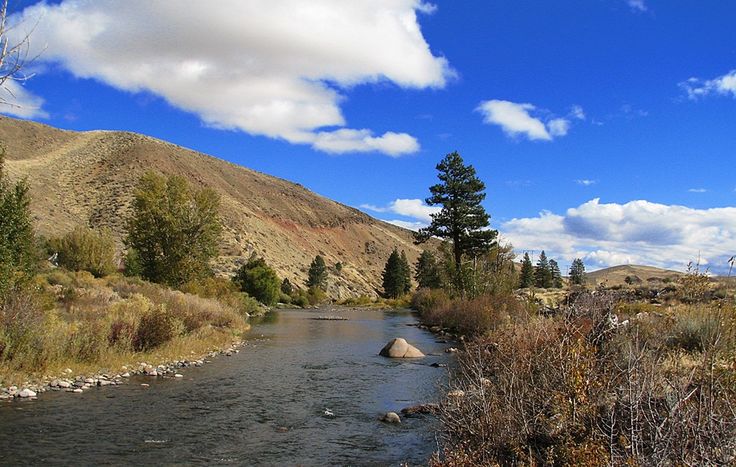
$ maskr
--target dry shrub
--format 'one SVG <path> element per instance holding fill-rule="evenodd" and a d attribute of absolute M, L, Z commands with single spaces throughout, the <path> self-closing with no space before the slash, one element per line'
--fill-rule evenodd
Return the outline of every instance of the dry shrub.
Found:
<path fill-rule="evenodd" d="M 13 361 L 13 367 L 31 369 L 45 365 L 43 354 L 43 336 L 45 316 L 38 294 L 28 288 L 11 290 L 0 306 L 0 361 Z"/>
<path fill-rule="evenodd" d="M 60 265 L 70 270 L 77 271 L 88 271 L 96 277 L 106 276 L 116 271 L 115 252 L 115 243 L 112 233 L 108 228 L 98 231 L 85 227 L 78 227 L 62 237 L 51 239 L 49 243 L 52 249 L 58 253 L 58 260 Z"/>
<path fill-rule="evenodd" d="M 183 333 L 181 322 L 176 319 L 164 306 L 156 306 L 143 315 L 140 319 L 133 341 L 133 348 L 137 351 L 145 351 L 153 349 L 162 345 Z"/>
<path fill-rule="evenodd" d="M 735 351 L 736 311 L 733 306 L 682 306 L 670 316 L 640 317 L 624 323 L 615 316 L 616 300 L 604 293 L 582 294 L 558 316 L 533 318 L 525 322 L 513 321 L 468 344 L 451 383 L 451 391 L 440 412 L 444 426 L 444 450 L 433 459 L 434 465 L 494 465 L 535 464 L 568 465 L 729 465 L 736 462 L 736 360 Z M 671 338 L 684 328 L 695 330 L 697 346 L 670 346 Z"/>

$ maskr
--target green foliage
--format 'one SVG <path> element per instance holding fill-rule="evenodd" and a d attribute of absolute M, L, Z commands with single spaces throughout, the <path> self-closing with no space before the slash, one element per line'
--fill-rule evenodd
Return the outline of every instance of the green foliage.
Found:
<path fill-rule="evenodd" d="M 382 277 L 383 283 L 384 295 L 389 298 L 397 298 L 405 294 L 410 290 L 411 284 L 407 283 L 409 279 L 407 271 L 409 267 L 404 254 L 403 260 L 395 247 L 386 263 Z"/>
<path fill-rule="evenodd" d="M 402 276 L 402 280 L 404 285 L 403 289 L 403 293 L 406 294 L 410 292 L 411 288 L 411 268 L 405 253 L 402 249 L 400 257 L 400 264 Z"/>
<path fill-rule="evenodd" d="M 306 286 L 311 289 L 315 287 L 324 291 L 326 289 L 328 273 L 324 259 L 318 254 L 311 263 L 309 268 Z"/>
<path fill-rule="evenodd" d="M 242 291 L 247 293 L 265 305 L 272 305 L 276 303 L 279 297 L 281 290 L 281 284 L 275 271 L 267 265 L 264 259 L 260 258 L 253 254 L 246 264 L 245 264 L 238 270 L 232 280 L 239 286 Z"/>
<path fill-rule="evenodd" d="M 283 294 L 290 295 L 294 292 L 294 289 L 288 278 L 284 278 L 280 286 L 280 290 Z"/>
<path fill-rule="evenodd" d="M 139 277 L 143 275 L 143 270 L 140 258 L 138 251 L 134 248 L 130 247 L 127 251 L 124 258 L 124 275 L 131 277 Z"/>
<path fill-rule="evenodd" d="M 0 152 L 0 299 L 6 296 L 8 290 L 29 280 L 35 267 L 37 255 L 34 243 L 34 238 L 29 208 L 30 200 L 26 181 L 20 181 L 14 184 L 8 182 L 3 171 L 5 153 L 3 148 Z"/>
<path fill-rule="evenodd" d="M 327 297 L 325 291 L 318 287 L 312 287 L 308 289 L 306 296 L 309 304 L 313 306 L 318 305 L 325 301 Z"/>
<path fill-rule="evenodd" d="M 341 262 L 337 262 L 335 265 L 335 270 L 338 275 L 341 274 L 343 268 L 343 264 Z"/>
<path fill-rule="evenodd" d="M 415 268 L 415 278 L 418 284 L 419 288 L 437 289 L 442 287 L 442 281 L 436 257 L 433 253 L 427 250 L 424 250 L 418 259 Z"/>
<path fill-rule="evenodd" d="M 528 253 L 525 253 L 523 258 L 520 278 L 519 285 L 520 288 L 528 288 L 534 286 L 534 268 Z"/>
<path fill-rule="evenodd" d="M 73 271 L 88 271 L 96 277 L 100 277 L 111 274 L 116 271 L 115 258 L 115 244 L 113 236 L 109 228 L 98 231 L 85 227 L 79 226 L 61 238 L 54 238 L 49 241 L 50 246 L 58 256 L 58 262 L 60 266 Z"/>
<path fill-rule="evenodd" d="M 219 197 L 212 189 L 193 190 L 185 178 L 177 176 L 165 177 L 149 172 L 140 179 L 133 203 L 133 214 L 128 223 L 126 244 L 137 251 L 142 277 L 151 281 L 176 286 L 210 274 L 209 261 L 217 254 L 218 243 L 222 229 L 218 213 L 220 202 Z"/>
<path fill-rule="evenodd" d="M 563 288 L 563 283 L 561 273 L 559 266 L 556 260 L 552 259 L 549 262 L 549 267 L 552 279 L 552 284 L 550 285 L 554 288 Z"/>
<path fill-rule="evenodd" d="M 572 263 L 569 272 L 569 277 L 571 285 L 583 285 L 585 282 L 585 267 L 583 261 L 579 258 L 575 258 Z"/>
<path fill-rule="evenodd" d="M 544 250 L 542 250 L 538 259 L 536 267 L 534 272 L 535 286 L 541 288 L 548 288 L 552 287 L 553 281 L 549 263 Z"/>
<path fill-rule="evenodd" d="M 485 197 L 485 184 L 477 178 L 475 170 L 471 165 L 465 165 L 463 159 L 457 152 L 449 153 L 436 167 L 440 183 L 430 187 L 431 196 L 425 200 L 429 206 L 442 206 L 441 211 L 432 215 L 432 223 L 427 227 L 419 230 L 415 235 L 415 242 L 422 243 L 434 237 L 452 241 L 455 278 L 458 288 L 464 289 L 462 278 L 462 256 L 476 257 L 488 251 L 494 245 L 498 231 L 488 229 L 490 217 L 481 204 Z"/>

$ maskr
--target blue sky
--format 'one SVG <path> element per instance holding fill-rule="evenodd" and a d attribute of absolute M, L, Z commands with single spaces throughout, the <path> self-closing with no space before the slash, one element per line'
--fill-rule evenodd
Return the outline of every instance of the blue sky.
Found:
<path fill-rule="evenodd" d="M 492 225 L 521 252 L 545 250 L 564 265 L 581 256 L 589 269 L 625 263 L 648 264 L 679 269 L 699 256 L 715 272 L 726 271 L 728 258 L 736 253 L 736 179 L 733 161 L 736 151 L 736 3 L 715 1 L 593 0 L 565 1 L 453 1 L 383 0 L 346 2 L 339 0 L 270 0 L 194 2 L 169 8 L 169 2 L 81 0 L 57 2 L 11 1 L 18 34 L 32 25 L 31 51 L 40 53 L 32 80 L 10 84 L 21 108 L 4 107 L 5 112 L 73 130 L 118 129 L 148 134 L 302 184 L 316 192 L 386 220 L 415 227 L 427 222 L 431 209 L 421 204 L 436 176 L 435 165 L 447 152 L 457 150 L 487 184 L 486 208 L 492 214 Z"/>

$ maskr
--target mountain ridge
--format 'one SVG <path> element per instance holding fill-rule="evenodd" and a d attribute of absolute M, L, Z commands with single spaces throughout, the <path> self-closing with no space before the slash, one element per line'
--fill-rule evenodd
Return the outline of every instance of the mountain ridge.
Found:
<path fill-rule="evenodd" d="M 120 247 L 126 220 L 130 213 L 133 191 L 140 176 L 149 170 L 168 175 L 184 175 L 194 186 L 211 188 L 220 193 L 224 228 L 221 254 L 214 266 L 217 274 L 230 274 L 253 252 L 263 256 L 280 275 L 299 285 L 304 283 L 308 266 L 316 254 L 323 255 L 329 267 L 340 261 L 344 266 L 339 273 L 333 269 L 328 292 L 336 298 L 366 294 L 373 295 L 380 289 L 382 268 L 393 247 L 405 250 L 410 261 L 414 262 L 422 249 L 414 244 L 411 231 L 376 219 L 356 209 L 312 192 L 301 185 L 159 139 L 127 131 L 99 130 L 80 132 L 60 129 L 36 122 L 0 117 L 0 140 L 6 149 L 6 169 L 11 178 L 27 177 L 30 187 L 32 216 L 38 233 L 47 236 L 61 235 L 79 225 L 111 228 Z"/>

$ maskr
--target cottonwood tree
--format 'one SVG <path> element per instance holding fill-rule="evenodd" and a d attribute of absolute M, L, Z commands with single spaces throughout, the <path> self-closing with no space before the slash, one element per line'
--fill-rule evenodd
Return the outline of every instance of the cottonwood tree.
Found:
<path fill-rule="evenodd" d="M 456 282 L 460 290 L 464 291 L 462 272 L 462 263 L 464 255 L 475 258 L 490 250 L 496 241 L 497 231 L 489 229 L 489 217 L 481 203 L 486 197 L 484 184 L 477 176 L 473 166 L 465 164 L 460 154 L 454 152 L 449 154 L 436 166 L 440 183 L 429 187 L 432 196 L 426 199 L 426 203 L 431 206 L 442 206 L 440 212 L 431 214 L 432 221 L 429 226 L 421 229 L 415 233 L 415 243 L 424 243 L 434 236 L 451 242 Z"/>
<path fill-rule="evenodd" d="M 178 286 L 190 281 L 199 279 L 210 274 L 209 262 L 217 253 L 222 228 L 219 213 L 220 199 L 216 192 L 210 189 L 193 190 L 184 178 L 177 176 L 165 177 L 149 172 L 140 179 L 134 196 L 133 213 L 127 224 L 126 246 L 135 252 L 141 274 L 145 279 L 173 286 Z"/>

